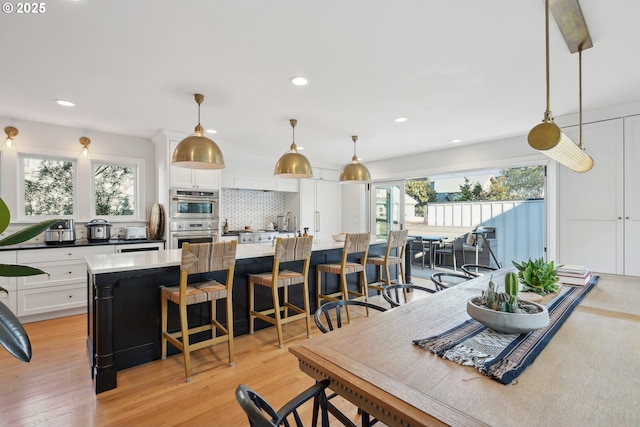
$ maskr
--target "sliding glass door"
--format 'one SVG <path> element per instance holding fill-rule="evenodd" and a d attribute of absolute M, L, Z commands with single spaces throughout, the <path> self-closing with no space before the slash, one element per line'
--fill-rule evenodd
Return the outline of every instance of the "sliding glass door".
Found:
<path fill-rule="evenodd" d="M 405 228 L 404 224 L 405 212 L 404 214 L 405 202 L 405 184 L 403 179 L 402 181 L 380 182 L 369 184 L 369 217 L 371 233 L 378 239 L 386 240 L 390 230 L 401 230 Z"/>

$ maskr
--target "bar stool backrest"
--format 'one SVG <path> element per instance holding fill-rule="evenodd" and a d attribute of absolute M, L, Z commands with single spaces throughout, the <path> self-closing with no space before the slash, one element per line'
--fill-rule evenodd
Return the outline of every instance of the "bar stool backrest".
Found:
<path fill-rule="evenodd" d="M 185 243 L 182 248 L 181 266 L 180 268 L 188 274 L 193 274 L 226 270 L 235 265 L 237 242 L 233 241 L 227 242 L 205 243 L 193 243 L 191 244 Z"/>
<path fill-rule="evenodd" d="M 388 241 L 386 249 L 386 257 L 389 257 L 391 251 L 397 248 L 398 250 L 398 256 L 402 256 L 407 242 L 408 234 L 408 230 L 396 230 L 389 232 Z"/>
<path fill-rule="evenodd" d="M 312 251 L 313 236 L 306 237 L 277 238 L 274 256 L 279 263 L 302 260 L 309 258 Z"/>

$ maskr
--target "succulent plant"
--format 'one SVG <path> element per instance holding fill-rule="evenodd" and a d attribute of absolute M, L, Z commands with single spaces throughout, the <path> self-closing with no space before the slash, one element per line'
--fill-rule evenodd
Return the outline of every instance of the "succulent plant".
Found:
<path fill-rule="evenodd" d="M 558 287 L 557 284 L 559 280 L 557 273 L 557 269 L 561 266 L 556 266 L 553 261 L 545 262 L 543 258 L 525 261 L 520 264 L 513 261 L 513 264 L 518 271 L 518 277 L 523 286 L 523 291 L 530 291 L 541 295 L 556 292 Z"/>
<path fill-rule="evenodd" d="M 505 292 L 498 292 L 497 286 L 493 281 L 493 275 L 490 279 L 487 290 L 482 292 L 481 303 L 492 310 L 513 313 L 518 312 L 519 307 L 518 300 L 518 290 L 519 288 L 518 277 L 516 273 L 510 272 L 505 275 Z"/>

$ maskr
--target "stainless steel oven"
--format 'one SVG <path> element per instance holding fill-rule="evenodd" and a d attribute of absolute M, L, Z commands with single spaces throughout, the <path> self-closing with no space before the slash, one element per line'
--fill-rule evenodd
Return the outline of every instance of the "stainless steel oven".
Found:
<path fill-rule="evenodd" d="M 186 189 L 170 188 L 170 217 L 174 220 L 209 219 L 218 221 L 218 210 L 219 196 L 218 191 L 212 190 L 206 191 L 202 191 L 190 189 Z"/>
<path fill-rule="evenodd" d="M 184 243 L 195 243 L 218 242 L 218 224 L 217 220 L 198 220 L 186 221 L 171 221 L 169 225 L 169 240 L 168 238 L 169 249 L 176 249 L 181 248 Z"/>

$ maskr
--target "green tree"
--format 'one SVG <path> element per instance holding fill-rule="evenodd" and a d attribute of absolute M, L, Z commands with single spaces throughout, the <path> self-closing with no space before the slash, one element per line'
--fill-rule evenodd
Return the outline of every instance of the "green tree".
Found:
<path fill-rule="evenodd" d="M 431 187 L 431 183 L 428 177 L 423 179 L 407 180 L 405 182 L 405 193 L 417 201 L 415 209 L 415 216 L 423 216 L 424 212 L 424 207 L 428 202 L 432 202 L 436 200 L 436 192 Z"/>
<path fill-rule="evenodd" d="M 493 177 L 489 180 L 491 181 L 490 188 L 487 194 L 487 200 L 510 200 L 510 192 L 509 188 L 505 184 L 505 176 L 499 176 L 497 177 Z"/>
<path fill-rule="evenodd" d="M 509 190 L 510 199 L 531 199 L 544 197 L 544 188 L 545 180 L 544 167 L 540 165 L 526 167 L 505 169 L 500 172 L 504 178 L 504 184 Z"/>
<path fill-rule="evenodd" d="M 133 185 L 133 169 L 129 167 L 105 164 L 97 164 L 95 171 L 95 177 L 94 182 L 95 186 L 96 210 L 96 215 L 133 215 L 132 194 L 130 190 Z"/>
<path fill-rule="evenodd" d="M 486 200 L 486 194 L 483 190 L 481 184 L 477 182 L 472 186 L 468 178 L 465 177 L 465 183 L 459 186 L 460 188 L 460 193 L 456 200 L 460 201 L 483 200 Z"/>
<path fill-rule="evenodd" d="M 62 161 L 42 159 L 26 159 L 25 161 L 37 163 L 32 172 L 25 176 L 25 215 L 73 215 L 73 163 L 68 161 Z"/>

